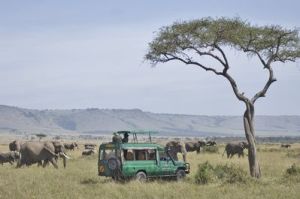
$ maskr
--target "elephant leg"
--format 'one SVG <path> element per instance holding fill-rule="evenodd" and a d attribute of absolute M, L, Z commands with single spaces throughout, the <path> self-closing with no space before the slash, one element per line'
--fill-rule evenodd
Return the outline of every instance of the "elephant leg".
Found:
<path fill-rule="evenodd" d="M 10 164 L 13 165 L 13 161 L 9 161 Z"/>
<path fill-rule="evenodd" d="M 42 161 L 38 161 L 37 167 L 38 165 L 38 167 L 43 166 L 44 168 L 43 163 Z"/>
<path fill-rule="evenodd" d="M 56 169 L 58 169 L 58 166 L 54 158 L 52 158 L 49 160 Z"/>
<path fill-rule="evenodd" d="M 22 160 L 19 159 L 17 163 L 16 168 L 19 168 L 23 165 Z"/>
<path fill-rule="evenodd" d="M 49 161 L 48 160 L 44 160 L 43 165 L 42 165 L 44 169 L 49 163 Z"/>

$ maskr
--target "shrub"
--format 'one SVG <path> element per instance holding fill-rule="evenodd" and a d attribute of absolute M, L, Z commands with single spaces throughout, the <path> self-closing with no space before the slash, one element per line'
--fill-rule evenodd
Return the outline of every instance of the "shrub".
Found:
<path fill-rule="evenodd" d="M 206 162 L 205 163 L 198 165 L 198 169 L 195 176 L 195 182 L 198 184 L 206 184 L 214 181 L 219 180 L 225 183 L 246 183 L 249 178 L 248 177 L 246 172 L 239 167 L 238 167 L 234 165 L 218 165 L 214 168 L 210 163 Z"/>
<path fill-rule="evenodd" d="M 229 165 L 229 167 L 226 163 L 226 165 L 217 165 L 215 168 L 215 172 L 218 178 L 223 180 L 228 183 L 244 183 L 246 182 L 248 177 L 247 178 L 247 173 L 239 167 L 238 167 L 234 165 Z"/>
<path fill-rule="evenodd" d="M 214 153 L 218 153 L 219 151 L 219 150 L 218 146 L 206 146 L 203 148 L 203 152 Z"/>
<path fill-rule="evenodd" d="M 277 148 L 260 148 L 256 151 L 261 152 L 279 152 L 283 151 L 283 149 Z"/>
<path fill-rule="evenodd" d="M 296 166 L 295 162 L 291 167 L 286 170 L 286 174 L 291 175 L 295 175 L 293 176 L 300 175 L 300 167 L 298 166 Z"/>
<path fill-rule="evenodd" d="M 206 183 L 214 181 L 214 169 L 212 165 L 207 162 L 206 162 L 202 164 L 197 165 L 199 166 L 198 167 L 195 177 L 195 182 L 198 184 L 208 184 Z"/>

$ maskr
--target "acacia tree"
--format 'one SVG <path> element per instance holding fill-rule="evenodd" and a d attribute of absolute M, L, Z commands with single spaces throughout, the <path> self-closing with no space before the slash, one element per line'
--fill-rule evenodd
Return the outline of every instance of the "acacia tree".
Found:
<path fill-rule="evenodd" d="M 178 61 L 188 65 L 192 65 L 213 73 L 218 76 L 225 78 L 230 84 L 236 97 L 245 104 L 246 109 L 243 116 L 243 122 L 246 138 L 249 144 L 248 155 L 250 174 L 253 177 L 259 178 L 261 175 L 259 163 L 257 156 L 254 124 L 255 102 L 260 98 L 265 96 L 271 84 L 276 81 L 272 66 L 273 63 L 278 62 L 284 63 L 288 61 L 294 62 L 300 55 L 300 46 L 298 29 L 285 29 L 280 26 L 256 26 L 237 18 L 230 19 L 228 18 L 220 18 L 216 19 L 210 18 L 202 18 L 202 19 L 183 22 L 177 22 L 170 26 L 162 27 L 149 45 L 149 49 L 145 59 L 150 61 L 154 65 L 171 61 Z M 264 86 L 254 96 L 250 97 L 241 92 L 234 78 L 230 75 L 229 70 L 231 66 L 226 53 L 229 50 L 236 50 L 242 52 L 251 57 L 257 57 L 263 68 L 268 71 L 268 77 Z M 214 60 L 213 64 L 208 64 L 204 60 L 204 56 Z"/>
<path fill-rule="evenodd" d="M 41 139 L 46 137 L 48 135 L 41 133 L 36 134 L 34 135 L 39 138 L 39 141 L 41 141 Z"/>

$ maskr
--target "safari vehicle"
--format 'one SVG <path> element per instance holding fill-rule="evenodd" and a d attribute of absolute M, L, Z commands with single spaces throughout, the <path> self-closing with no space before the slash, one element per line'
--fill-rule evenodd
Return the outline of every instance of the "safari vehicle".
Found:
<path fill-rule="evenodd" d="M 163 146 L 151 142 L 151 136 L 149 132 L 149 143 L 138 143 L 137 134 L 145 134 L 145 132 L 140 132 L 120 131 L 115 134 L 115 136 L 119 136 L 123 134 L 125 137 L 132 133 L 133 137 L 133 142 L 131 143 L 113 140 L 113 142 L 105 143 L 101 144 L 99 148 L 98 171 L 98 175 L 101 176 L 112 177 L 113 179 L 120 180 L 130 179 L 134 178 L 140 181 L 145 181 L 149 178 L 169 178 L 171 177 L 178 180 L 183 179 L 190 171 L 190 167 L 189 163 L 185 163 L 181 161 L 176 161 L 172 159 L 167 150 L 165 150 Z"/>

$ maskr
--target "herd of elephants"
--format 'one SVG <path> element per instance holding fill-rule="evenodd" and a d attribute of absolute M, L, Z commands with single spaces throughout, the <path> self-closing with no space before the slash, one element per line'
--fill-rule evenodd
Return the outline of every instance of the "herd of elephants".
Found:
<path fill-rule="evenodd" d="M 78 150 L 78 145 L 76 142 L 68 143 L 64 143 L 57 141 L 24 141 L 16 140 L 8 144 L 10 152 L 0 152 L 0 162 L 3 166 L 3 163 L 8 163 L 13 164 L 16 160 L 18 169 L 24 165 L 29 166 L 33 164 L 37 164 L 44 167 L 50 163 L 56 168 L 58 168 L 57 161 L 58 157 L 62 157 L 64 167 L 66 167 L 66 160 L 70 158 L 66 154 L 66 150 L 74 150 L 76 147 Z M 96 145 L 94 144 L 85 144 L 84 147 L 85 148 L 81 155 L 91 155 L 95 153 L 95 149 Z"/>
<path fill-rule="evenodd" d="M 69 157 L 66 153 L 67 150 L 71 150 L 78 149 L 78 145 L 76 142 L 68 143 L 64 143 L 57 141 L 24 141 L 16 140 L 8 144 L 10 152 L 0 152 L 0 162 L 3 166 L 3 163 L 9 163 L 13 165 L 14 162 L 17 162 L 16 167 L 19 168 L 25 165 L 29 166 L 33 164 L 37 164 L 44 167 L 50 163 L 56 168 L 58 168 L 57 163 L 58 157 L 62 158 L 64 167 L 66 167 L 66 162 Z M 208 146 L 215 146 L 218 144 L 214 141 L 201 141 L 187 142 L 184 144 L 178 141 L 171 141 L 165 144 L 165 148 L 169 154 L 174 160 L 178 160 L 178 153 L 181 153 L 185 162 L 187 152 L 195 152 L 200 153 L 201 149 Z M 231 143 L 227 143 L 223 155 L 226 151 L 227 158 L 232 158 L 236 153 L 239 157 L 244 156 L 244 149 L 249 147 L 246 142 L 233 142 Z M 82 155 L 93 155 L 96 151 L 96 144 L 84 144 L 84 151 L 82 151 Z"/>

